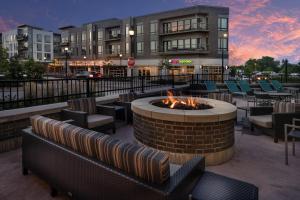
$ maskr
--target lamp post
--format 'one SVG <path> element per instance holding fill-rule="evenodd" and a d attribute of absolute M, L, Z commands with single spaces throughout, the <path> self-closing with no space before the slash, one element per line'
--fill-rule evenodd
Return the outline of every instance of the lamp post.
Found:
<path fill-rule="evenodd" d="M 225 33 L 224 32 L 223 37 L 221 41 L 221 45 L 222 55 L 222 84 L 224 81 L 224 44 L 223 40 L 225 37 L 225 39 L 229 36 L 227 35 L 229 34 Z"/>
<path fill-rule="evenodd" d="M 85 56 L 83 57 L 84 61 L 84 65 L 86 65 L 83 67 L 87 68 L 87 62 L 86 61 L 87 57 Z M 89 71 L 88 69 L 87 71 Z"/>
<path fill-rule="evenodd" d="M 120 66 L 121 68 L 122 60 L 122 56 L 123 56 L 120 52 L 119 56 L 120 60 Z"/>
<path fill-rule="evenodd" d="M 68 57 L 69 53 L 68 55 L 69 48 L 67 47 L 64 48 L 65 58 L 65 76 L 67 79 L 68 75 Z"/>
<path fill-rule="evenodd" d="M 130 47 L 130 52 L 131 52 L 130 54 L 133 59 L 134 55 L 134 38 L 135 32 L 133 28 L 132 27 L 129 31 L 130 41 L 131 46 Z M 131 70 L 131 88 L 130 92 L 134 92 L 133 89 L 133 69 L 134 65 L 130 70 Z"/>

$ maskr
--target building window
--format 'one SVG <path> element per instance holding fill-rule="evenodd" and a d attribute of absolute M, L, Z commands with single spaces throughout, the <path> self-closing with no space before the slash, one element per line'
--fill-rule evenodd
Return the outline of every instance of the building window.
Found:
<path fill-rule="evenodd" d="M 139 26 L 138 24 L 136 28 L 137 30 L 137 35 L 143 35 L 144 34 L 143 25 L 144 24 L 139 24 Z"/>
<path fill-rule="evenodd" d="M 82 32 L 82 42 L 85 42 L 86 40 L 86 32 Z"/>
<path fill-rule="evenodd" d="M 37 42 L 42 42 L 42 35 L 41 34 L 37 34 L 36 36 Z"/>
<path fill-rule="evenodd" d="M 227 50 L 228 48 L 228 38 L 219 38 L 218 41 L 218 49 L 223 50 Z"/>
<path fill-rule="evenodd" d="M 171 32 L 172 28 L 171 27 L 171 23 L 164 23 L 163 26 L 164 33 L 168 33 Z"/>
<path fill-rule="evenodd" d="M 131 53 L 128 51 L 130 51 L 129 44 L 127 41 L 126 44 L 125 48 L 126 54 L 127 54 Z"/>
<path fill-rule="evenodd" d="M 228 18 L 219 18 L 218 21 L 218 26 L 219 30 L 228 30 Z"/>
<path fill-rule="evenodd" d="M 191 40 L 189 39 L 185 39 L 185 47 L 186 49 L 190 49 L 191 47 Z"/>
<path fill-rule="evenodd" d="M 191 20 L 190 19 L 186 19 L 184 22 L 184 29 L 186 30 L 190 30 L 191 28 Z"/>
<path fill-rule="evenodd" d="M 142 54 L 144 51 L 144 42 L 137 42 L 137 52 L 138 54 Z"/>
<path fill-rule="evenodd" d="M 103 39 L 103 32 L 100 28 L 98 31 L 98 41 L 104 40 Z"/>
<path fill-rule="evenodd" d="M 172 40 L 172 49 L 177 49 L 177 40 Z"/>
<path fill-rule="evenodd" d="M 184 40 L 178 40 L 178 49 L 184 49 Z"/>
<path fill-rule="evenodd" d="M 44 51 L 47 52 L 51 52 L 51 46 L 52 45 L 46 44 L 44 46 Z"/>
<path fill-rule="evenodd" d="M 192 38 L 191 41 L 191 48 L 193 49 L 197 49 L 198 47 L 198 45 L 197 38 Z"/>
<path fill-rule="evenodd" d="M 113 29 L 109 31 L 109 34 L 110 38 L 116 38 L 120 36 L 120 29 Z"/>
<path fill-rule="evenodd" d="M 157 28 L 158 24 L 155 22 L 156 23 L 151 23 L 150 26 L 150 33 L 153 34 L 157 34 Z"/>
<path fill-rule="evenodd" d="M 49 53 L 45 53 L 44 56 L 44 60 L 51 60 L 51 54 Z"/>
<path fill-rule="evenodd" d="M 75 43 L 75 38 L 76 38 L 75 34 L 71 34 L 71 43 Z"/>
<path fill-rule="evenodd" d="M 191 29 L 197 29 L 198 27 L 198 23 L 197 18 L 193 18 L 192 20 L 191 18 Z"/>
<path fill-rule="evenodd" d="M 51 37 L 52 36 L 46 35 L 44 37 L 44 42 L 47 43 L 51 43 Z"/>
<path fill-rule="evenodd" d="M 44 54 L 41 53 L 37 53 L 37 60 L 42 61 L 43 57 L 42 55 Z"/>
<path fill-rule="evenodd" d="M 180 20 L 182 21 L 178 21 L 178 31 L 183 31 L 184 29 L 184 21 Z"/>
<path fill-rule="evenodd" d="M 172 32 L 177 32 L 178 30 L 178 22 L 176 21 L 171 23 L 172 28 Z"/>
<path fill-rule="evenodd" d="M 103 53 L 103 47 L 104 46 L 100 45 L 98 47 L 98 55 L 102 55 Z"/>
<path fill-rule="evenodd" d="M 41 43 L 37 43 L 37 51 L 42 51 L 42 44 Z"/>
<path fill-rule="evenodd" d="M 86 55 L 86 46 L 82 46 L 81 50 L 81 54 L 84 55 Z"/>
<path fill-rule="evenodd" d="M 157 41 L 155 40 L 153 41 L 151 41 L 151 46 L 150 44 L 151 47 L 150 48 L 152 53 L 157 52 L 157 48 L 158 50 L 157 45 Z"/>

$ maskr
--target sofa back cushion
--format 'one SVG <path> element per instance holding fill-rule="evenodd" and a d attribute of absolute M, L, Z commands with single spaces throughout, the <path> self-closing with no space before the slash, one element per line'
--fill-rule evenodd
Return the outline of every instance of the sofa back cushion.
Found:
<path fill-rule="evenodd" d="M 91 97 L 92 98 L 84 98 L 68 100 L 68 105 L 70 109 L 76 111 L 80 111 L 88 113 L 89 115 L 94 114 L 96 114 L 96 102 L 95 98 Z"/>
<path fill-rule="evenodd" d="M 285 113 L 300 112 L 300 105 L 295 103 L 279 101 L 276 101 L 273 106 L 273 112 L 276 113 Z"/>
<path fill-rule="evenodd" d="M 130 92 L 125 94 L 120 94 L 119 96 L 119 100 L 122 102 L 131 102 L 137 98 L 137 94 L 134 92 Z"/>
<path fill-rule="evenodd" d="M 64 124 L 64 122 L 63 122 L 45 117 L 37 115 L 30 117 L 32 127 L 32 131 L 36 134 L 41 136 L 45 138 L 51 139 L 51 140 L 55 138 L 55 132 L 56 128 L 53 127 L 58 127 Z"/>
<path fill-rule="evenodd" d="M 220 93 L 209 93 L 208 96 L 208 98 L 217 100 L 224 101 L 230 103 L 234 102 L 233 101 L 232 98 L 232 94 Z"/>

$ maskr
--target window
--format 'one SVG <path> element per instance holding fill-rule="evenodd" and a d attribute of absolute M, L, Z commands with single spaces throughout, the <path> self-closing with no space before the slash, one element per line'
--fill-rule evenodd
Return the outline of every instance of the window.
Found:
<path fill-rule="evenodd" d="M 163 25 L 164 33 L 172 32 L 171 31 L 171 23 L 164 23 Z"/>
<path fill-rule="evenodd" d="M 44 54 L 40 53 L 37 53 L 37 60 L 38 60 L 42 61 L 43 57 L 42 55 Z"/>
<path fill-rule="evenodd" d="M 157 52 L 157 41 L 155 40 L 153 41 L 151 41 L 151 46 L 150 44 L 151 48 L 150 46 L 151 52 Z"/>
<path fill-rule="evenodd" d="M 184 47 L 184 40 L 178 40 L 178 49 L 183 49 Z"/>
<path fill-rule="evenodd" d="M 51 37 L 52 36 L 46 35 L 44 37 L 44 42 L 47 43 L 51 43 Z"/>
<path fill-rule="evenodd" d="M 125 48 L 126 54 L 127 54 L 131 53 L 128 51 L 130 51 L 129 44 L 127 41 L 126 44 Z"/>
<path fill-rule="evenodd" d="M 139 24 L 138 26 L 137 24 L 137 35 L 143 35 L 144 31 L 143 28 L 143 24 Z"/>
<path fill-rule="evenodd" d="M 172 40 L 172 49 L 177 49 L 177 40 Z"/>
<path fill-rule="evenodd" d="M 98 47 L 98 55 L 102 55 L 103 53 L 103 47 L 104 46 L 100 45 Z"/>
<path fill-rule="evenodd" d="M 98 31 L 98 41 L 104 40 L 103 39 L 103 32 L 100 28 Z"/>
<path fill-rule="evenodd" d="M 52 45 L 46 44 L 44 46 L 44 51 L 47 52 L 51 52 L 51 46 Z"/>
<path fill-rule="evenodd" d="M 191 47 L 191 40 L 189 39 L 185 39 L 185 47 L 186 49 L 190 49 Z"/>
<path fill-rule="evenodd" d="M 178 30 L 178 22 L 176 21 L 171 23 L 172 28 L 172 32 L 177 32 Z"/>
<path fill-rule="evenodd" d="M 120 52 L 121 47 L 119 43 L 117 46 L 116 44 L 116 52 L 115 53 L 119 54 Z"/>
<path fill-rule="evenodd" d="M 41 43 L 37 43 L 37 51 L 42 51 L 42 44 Z"/>
<path fill-rule="evenodd" d="M 49 53 L 45 53 L 44 56 L 44 60 L 51 60 L 51 54 Z"/>
<path fill-rule="evenodd" d="M 81 53 L 82 55 L 86 55 L 86 46 L 82 46 Z"/>
<path fill-rule="evenodd" d="M 37 38 L 37 42 L 42 42 L 42 35 L 41 34 L 37 34 L 36 36 Z"/>
<path fill-rule="evenodd" d="M 223 50 L 227 50 L 228 48 L 228 38 L 219 38 L 218 41 L 218 49 Z"/>
<path fill-rule="evenodd" d="M 192 20 L 188 19 L 184 21 L 184 29 L 186 30 L 190 30 L 191 28 L 191 21 Z"/>
<path fill-rule="evenodd" d="M 197 29 L 198 27 L 198 25 L 197 18 L 193 18 L 192 20 L 191 18 L 191 28 L 193 29 Z"/>
<path fill-rule="evenodd" d="M 157 32 L 157 25 L 159 25 L 155 22 L 156 23 L 151 23 L 150 26 L 150 33 L 152 34 L 156 34 Z"/>
<path fill-rule="evenodd" d="M 86 32 L 82 32 L 82 42 L 86 41 Z"/>
<path fill-rule="evenodd" d="M 143 54 L 144 48 L 144 42 L 138 42 L 137 45 L 137 53 L 141 54 L 142 52 Z"/>
<path fill-rule="evenodd" d="M 76 38 L 75 34 L 71 34 L 71 43 L 75 43 L 75 38 Z"/>
<path fill-rule="evenodd" d="M 219 30 L 228 30 L 228 18 L 219 18 L 218 21 L 218 26 Z"/>
<path fill-rule="evenodd" d="M 178 21 L 178 31 L 183 31 L 184 29 L 184 21 Z"/>
<path fill-rule="evenodd" d="M 109 34 L 111 38 L 115 38 L 119 36 L 120 34 L 120 29 L 114 29 L 110 30 Z"/>
<path fill-rule="evenodd" d="M 196 38 L 192 38 L 191 41 L 191 48 L 194 49 L 198 48 L 198 44 L 197 46 L 198 43 Z"/>

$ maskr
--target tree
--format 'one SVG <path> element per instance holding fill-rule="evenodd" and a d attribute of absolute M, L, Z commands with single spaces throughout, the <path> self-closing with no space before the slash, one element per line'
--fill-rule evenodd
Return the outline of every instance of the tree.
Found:
<path fill-rule="evenodd" d="M 24 63 L 24 71 L 28 78 L 35 79 L 41 79 L 46 71 L 46 66 L 41 63 L 37 62 L 36 62 L 32 59 L 30 59 Z"/>
<path fill-rule="evenodd" d="M 7 70 L 9 66 L 8 58 L 8 54 L 6 49 L 5 49 L 0 46 L 0 71 L 1 73 L 5 73 Z"/>
<path fill-rule="evenodd" d="M 24 68 L 20 62 L 19 61 L 17 56 L 15 56 L 10 58 L 8 67 L 6 71 L 5 72 L 8 77 L 12 79 L 19 79 L 23 78 Z"/>

